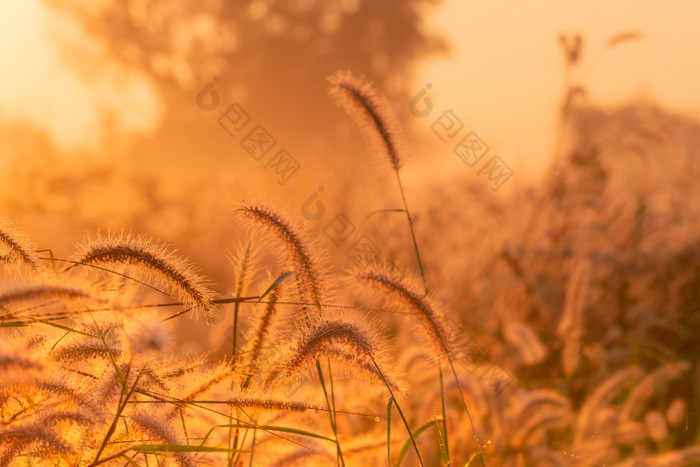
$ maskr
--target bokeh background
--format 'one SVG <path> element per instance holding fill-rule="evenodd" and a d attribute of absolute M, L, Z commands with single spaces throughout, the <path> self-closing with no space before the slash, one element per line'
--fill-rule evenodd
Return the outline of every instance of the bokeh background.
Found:
<path fill-rule="evenodd" d="M 700 6 L 687 2 L 584 2 L 563 4 L 544 0 L 523 5 L 512 2 L 413 1 L 209 1 L 160 4 L 140 1 L 67 2 L 34 0 L 1 5 L 0 88 L 0 193 L 4 217 L 16 218 L 37 243 L 60 257 L 69 257 L 76 243 L 100 230 L 146 232 L 172 243 L 201 264 L 206 275 L 224 291 L 231 272 L 224 252 L 235 249 L 243 234 L 232 221 L 232 209 L 243 200 L 280 200 L 293 214 L 303 216 L 319 237 L 333 217 L 342 213 L 357 227 L 405 239 L 405 231 L 396 216 L 371 214 L 400 206 L 392 175 L 372 159 L 354 123 L 328 98 L 326 77 L 341 69 L 365 76 L 388 96 L 410 145 L 402 175 L 418 220 L 434 210 L 466 209 L 477 197 L 485 203 L 516 203 L 525 190 L 546 186 L 557 161 L 565 161 L 585 130 L 588 140 L 617 138 L 638 121 L 675 119 L 674 128 L 684 127 L 684 144 L 700 111 L 700 65 L 697 60 L 700 38 L 695 22 Z M 491 190 L 488 178 L 463 162 L 438 135 L 432 126 L 448 110 L 464 124 L 459 137 L 473 130 L 490 149 L 483 162 L 496 154 L 514 173 L 498 190 Z M 240 146 L 244 136 L 255 125 L 262 125 L 277 143 L 265 160 L 256 161 Z M 282 147 L 298 162 L 299 170 L 283 185 L 265 162 Z M 246 130 L 232 137 L 216 120 L 234 103 L 251 117 Z M 409 110 L 411 101 L 423 89 L 433 105 L 427 118 Z M 209 83 L 218 95 L 218 107 L 203 111 L 196 97 Z M 347 247 L 324 239 L 338 270 L 347 266 Z M 302 211 L 307 206 L 324 203 L 320 219 L 312 219 Z M 573 109 L 595 109 L 595 117 L 579 119 Z M 471 198 L 450 193 L 450 187 L 463 195 L 465 187 L 480 194 Z M 454 236 L 467 227 L 455 225 L 446 227 Z M 465 268 L 470 260 L 459 252 L 455 255 Z M 381 231 L 388 218 L 394 230 Z"/>
<path fill-rule="evenodd" d="M 700 44 L 694 21 L 700 7 L 690 2 L 592 2 L 566 3 L 539 1 L 527 5 L 508 2 L 412 1 L 213 1 L 160 4 L 138 1 L 65 2 L 36 0 L 3 3 L 1 16 L 0 128 L 3 216 L 23 219 L 23 226 L 39 244 L 67 257 L 76 242 L 100 229 L 144 231 L 176 244 L 203 264 L 206 273 L 218 283 L 227 281 L 228 263 L 206 251 L 229 250 L 240 234 L 231 223 L 231 209 L 243 200 L 281 200 L 297 215 L 315 192 L 326 213 L 314 222 L 318 235 L 335 214 L 343 213 L 358 227 L 376 210 L 396 208 L 399 202 L 391 176 L 371 158 L 354 123 L 328 97 L 326 77 L 346 68 L 371 80 L 387 95 L 406 133 L 410 148 L 403 174 L 411 203 L 419 209 L 429 206 L 432 186 L 469 186 L 488 191 L 487 198 L 504 202 L 509 193 L 546 183 L 547 172 L 574 139 L 569 111 L 574 104 L 607 112 L 640 105 L 691 119 L 700 113 L 700 64 L 695 60 Z M 488 190 L 489 181 L 453 153 L 434 131 L 433 123 L 449 109 L 463 123 L 462 135 L 473 130 L 490 149 L 485 159 L 498 155 L 514 173 L 497 191 Z M 277 143 L 267 158 L 282 147 L 299 163 L 299 170 L 282 185 L 264 159 L 257 162 L 240 147 L 243 137 L 255 125 L 262 125 Z M 244 132 L 232 137 L 216 121 L 231 104 L 238 104 L 251 118 Z M 423 89 L 434 107 L 428 117 L 418 117 L 408 104 Z M 214 110 L 201 109 L 196 95 L 210 83 L 220 102 Z M 332 254 L 342 258 L 345 247 L 325 241 Z"/>
<path fill-rule="evenodd" d="M 188 0 L 177 2 L 28 0 L 0 5 L 0 217 L 14 219 L 18 228 L 58 259 L 68 258 L 83 239 L 100 231 L 149 233 L 194 260 L 222 298 L 233 293 L 235 277 L 229 256 L 257 241 L 234 221 L 233 210 L 243 202 L 268 201 L 304 224 L 327 256 L 330 276 L 342 277 L 355 260 L 348 254 L 362 237 L 370 240 L 380 260 L 417 280 L 418 270 L 393 172 L 370 154 L 356 124 L 328 97 L 326 78 L 340 69 L 363 75 L 388 97 L 409 144 L 401 174 L 430 288 L 490 364 L 507 374 L 508 390 L 493 395 L 476 372 L 463 372 L 491 465 L 698 465 L 700 370 L 697 331 L 700 321 L 700 61 L 700 3 L 681 1 L 558 2 L 551 0 L 526 2 L 445 0 L 285 0 Z M 181 348 L 223 359 L 231 349 L 232 310 L 222 306 L 220 322 L 211 328 L 185 317 L 176 324 Z M 429 387 L 430 372 L 414 371 L 407 362 L 416 345 L 400 315 L 387 317 L 398 358 L 418 388 Z M 276 145 L 258 161 L 241 147 L 246 135 L 255 125 L 263 126 Z M 454 154 L 454 144 L 470 131 L 489 149 L 473 167 Z M 299 169 L 283 183 L 268 163 L 281 148 L 294 158 Z M 231 135 L 218 121 L 231 105 L 251 118 L 244 129 Z M 483 164 L 497 155 L 513 174 L 500 186 L 483 173 Z M 352 236 L 339 242 L 328 237 L 328 227 L 339 214 L 352 223 Z M 475 448 L 466 430 L 456 430 L 454 449 L 465 459 Z M 445 122 L 438 119 L 447 111 L 462 123 L 456 138 L 444 143 Z M 430 405 L 419 396 L 410 402 L 422 421 L 434 417 Z M 261 261 L 277 278 L 282 270 L 272 254 L 264 253 Z M 356 304 L 356 296 L 340 286 L 336 300 Z M 249 293 L 261 293 L 270 283 L 258 279 Z M 467 426 L 464 414 L 454 412 L 453 427 Z M 165 299 L 152 293 L 142 303 L 155 303 Z"/>
<path fill-rule="evenodd" d="M 330 119 L 337 124 L 337 114 L 323 101 L 323 78 L 338 68 L 350 68 L 379 82 L 397 103 L 397 112 L 404 112 L 407 97 L 430 81 L 441 108 L 451 108 L 517 168 L 521 179 L 539 175 L 548 160 L 565 83 L 564 66 L 557 36 L 579 32 L 585 39 L 579 76 L 594 103 L 611 106 L 637 99 L 657 103 L 673 111 L 696 115 L 700 109 L 698 50 L 700 41 L 695 23 L 700 7 L 693 2 L 559 2 L 543 0 L 526 4 L 504 1 L 434 1 L 384 2 L 373 7 L 359 0 L 336 2 L 236 2 L 237 7 L 227 7 L 227 2 L 215 1 L 149 8 L 148 2 L 70 2 L 31 0 L 24 2 L 5 2 L 0 8 L 2 70 L 0 96 L 2 126 L 18 124 L 46 133 L 50 143 L 65 151 L 86 150 L 103 153 L 105 138 L 121 149 L 170 152 L 177 165 L 187 165 L 192 153 L 211 154 L 216 148 L 165 146 L 182 125 L 183 140 L 195 140 L 204 124 L 192 104 L 192 93 L 218 74 L 226 100 L 246 103 L 290 145 L 300 148 L 329 131 L 318 123 Z M 605 45 L 615 34 L 638 31 L 640 40 L 612 50 Z M 417 140 L 426 125 L 411 129 L 411 140 Z M 443 158 L 437 166 L 450 166 L 452 160 Z M 302 108 L 314 109 L 298 119 Z M 407 127 L 416 123 L 404 118 Z"/>

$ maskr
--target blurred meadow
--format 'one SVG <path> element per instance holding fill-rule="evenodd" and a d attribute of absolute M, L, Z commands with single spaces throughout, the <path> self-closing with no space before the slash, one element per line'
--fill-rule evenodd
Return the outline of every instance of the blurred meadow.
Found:
<path fill-rule="evenodd" d="M 677 1 L 670 4 L 536 1 L 529 5 L 449 0 L 223 1 L 176 2 L 31 0 L 0 5 L 0 356 L 0 465 L 243 465 L 662 466 L 700 466 L 700 63 L 699 5 Z"/>

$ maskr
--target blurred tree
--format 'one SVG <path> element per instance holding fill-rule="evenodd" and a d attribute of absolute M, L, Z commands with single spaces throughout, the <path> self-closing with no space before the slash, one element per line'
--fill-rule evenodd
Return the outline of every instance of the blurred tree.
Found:
<path fill-rule="evenodd" d="M 414 67 L 424 58 L 447 49 L 444 39 L 426 32 L 423 19 L 428 8 L 441 0 L 341 0 L 327 1 L 305 0 L 244 0 L 240 1 L 206 0 L 171 2 L 153 2 L 130 0 L 93 2 L 85 1 L 44 0 L 57 11 L 67 13 L 97 44 L 92 66 L 102 66 L 105 59 L 113 60 L 147 76 L 155 85 L 165 111 L 159 130 L 140 144 L 141 151 L 181 154 L 197 150 L 198 156 L 221 154 L 220 128 L 213 120 L 231 103 L 240 102 L 255 123 L 260 123 L 299 160 L 317 160 L 331 149 L 320 137 L 337 136 L 338 123 L 348 120 L 327 98 L 325 78 L 338 69 L 350 69 L 371 79 L 396 103 L 397 111 L 402 112 L 408 102 Z M 221 101 L 215 112 L 205 112 L 195 107 L 195 94 L 216 77 L 215 88 Z M 349 149 L 360 147 L 356 133 L 345 136 Z M 71 55 L 86 48 L 81 44 L 65 43 Z M 89 73 L 91 69 L 81 55 L 79 67 Z M 338 154 L 336 145 L 332 156 Z"/>

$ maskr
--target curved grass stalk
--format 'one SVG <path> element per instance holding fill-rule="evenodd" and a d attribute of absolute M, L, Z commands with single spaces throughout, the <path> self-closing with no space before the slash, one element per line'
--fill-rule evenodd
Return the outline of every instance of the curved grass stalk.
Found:
<path fill-rule="evenodd" d="M 331 84 L 330 93 L 338 105 L 342 107 L 356 122 L 362 131 L 372 151 L 379 157 L 386 157 L 394 171 L 408 223 L 415 254 L 426 296 L 429 292 L 422 261 L 420 255 L 412 219 L 401 180 L 399 170 L 401 166 L 402 158 L 407 146 L 400 126 L 385 96 L 376 89 L 362 77 L 355 77 L 348 71 L 340 71 L 327 79 Z"/>
<path fill-rule="evenodd" d="M 135 267 L 136 271 L 143 276 L 145 280 L 151 280 L 167 290 L 179 300 L 187 308 L 191 308 L 210 322 L 214 319 L 215 313 L 212 301 L 212 294 L 208 288 L 204 286 L 203 280 L 190 263 L 168 251 L 148 237 L 135 237 L 123 234 L 116 236 L 99 237 L 95 240 L 84 242 L 74 260 L 76 265 L 120 264 Z"/>

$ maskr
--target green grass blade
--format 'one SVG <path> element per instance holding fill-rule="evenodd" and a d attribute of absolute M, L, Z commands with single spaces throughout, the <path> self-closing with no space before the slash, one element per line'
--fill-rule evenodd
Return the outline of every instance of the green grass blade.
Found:
<path fill-rule="evenodd" d="M 404 444 L 400 452 L 396 465 L 399 466 L 401 465 L 412 443 L 412 440 L 414 440 L 421 434 L 429 428 L 435 425 L 437 421 L 430 421 L 416 429 L 412 434 L 412 438 L 409 438 Z"/>
<path fill-rule="evenodd" d="M 255 429 L 264 431 L 288 433 L 322 440 L 335 443 L 335 439 L 315 433 L 291 427 L 278 426 L 272 425 L 262 425 L 240 424 L 233 424 L 231 425 L 218 425 L 213 427 L 207 432 L 201 444 L 202 446 L 212 433 L 214 429 L 219 428 Z"/>
<path fill-rule="evenodd" d="M 436 417 L 434 422 L 435 432 L 436 437 L 442 456 L 443 462 L 446 466 L 450 466 L 450 462 L 449 455 L 447 450 L 446 441 L 446 435 L 441 432 L 444 426 L 442 422 Z"/>
<path fill-rule="evenodd" d="M 30 325 L 28 324 L 23 322 L 17 321 L 13 321 L 15 322 L 6 322 L 0 323 L 0 327 L 27 327 Z"/>
<path fill-rule="evenodd" d="M 174 444 L 140 444 L 132 447 L 133 450 L 140 453 L 147 453 L 176 452 L 248 452 L 250 451 L 234 450 L 227 448 L 222 448 L 203 446 L 184 445 Z"/>
<path fill-rule="evenodd" d="M 409 440 L 412 444 L 414 448 L 420 464 L 422 466 L 424 465 L 419 450 L 412 433 L 409 425 L 401 408 L 394 395 L 393 391 L 387 381 L 377 363 L 375 359 L 372 356 L 372 361 L 380 376 L 383 381 L 385 386 L 389 392 L 394 402 L 404 425 L 407 431 L 409 436 Z"/>
<path fill-rule="evenodd" d="M 387 465 L 391 466 L 391 456 L 390 452 L 391 440 L 391 412 L 393 400 L 393 396 L 388 398 L 387 409 L 387 458 L 388 462 Z"/>
<path fill-rule="evenodd" d="M 286 279 L 293 274 L 294 271 L 287 271 L 278 277 L 265 291 L 260 297 L 256 303 L 260 303 L 274 288 Z"/>
<path fill-rule="evenodd" d="M 338 438 L 336 425 L 333 417 L 333 413 L 328 393 L 326 387 L 320 363 L 317 359 L 316 361 L 316 365 L 323 391 L 326 402 L 328 408 L 330 423 L 334 433 L 335 437 L 335 441 L 337 448 L 338 457 L 341 465 L 345 466 L 344 460 L 340 446 Z"/>
<path fill-rule="evenodd" d="M 440 445 L 443 455 L 443 460 L 447 466 L 451 465 L 449 454 L 448 431 L 447 426 L 446 407 L 445 400 L 445 396 L 443 376 L 442 367 L 439 372 L 440 378 L 441 399 L 442 405 L 443 432 L 444 447 L 442 442 Z M 438 437 L 440 434 L 439 429 L 438 431 Z"/>
<path fill-rule="evenodd" d="M 471 467 L 472 463 L 477 456 L 478 455 L 480 454 L 476 453 L 473 453 L 470 457 L 465 465 L 465 467 Z"/>

